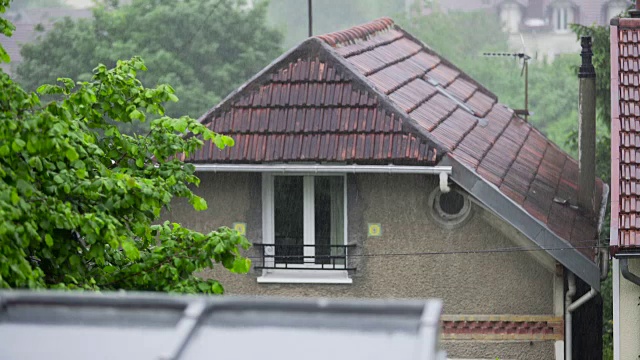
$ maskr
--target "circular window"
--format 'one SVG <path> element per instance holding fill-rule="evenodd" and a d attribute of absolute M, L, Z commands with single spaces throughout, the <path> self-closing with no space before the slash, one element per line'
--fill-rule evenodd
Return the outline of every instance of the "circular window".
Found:
<path fill-rule="evenodd" d="M 441 192 L 439 188 L 435 188 L 429 196 L 429 211 L 432 217 L 440 224 L 450 228 L 463 224 L 468 218 L 471 212 L 471 206 L 467 195 L 457 190 L 453 189 L 446 193 Z"/>

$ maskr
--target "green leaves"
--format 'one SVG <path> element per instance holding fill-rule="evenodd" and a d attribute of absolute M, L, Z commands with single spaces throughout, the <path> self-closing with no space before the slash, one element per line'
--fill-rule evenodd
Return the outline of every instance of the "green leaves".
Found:
<path fill-rule="evenodd" d="M 206 210 L 207 209 L 207 205 L 206 201 L 202 198 L 194 195 L 190 201 L 190 202 L 193 206 L 195 210 L 200 211 Z"/>
<path fill-rule="evenodd" d="M 66 156 L 69 161 L 73 162 L 79 158 L 79 156 L 77 152 L 74 148 L 68 148 L 65 153 Z"/>
<path fill-rule="evenodd" d="M 40 86 L 39 91 L 44 94 L 59 94 L 43 108 L 37 94 L 27 93 L 0 71 L 0 103 L 10 104 L 0 108 L 0 154 L 3 165 L 0 169 L 0 287 L 56 288 L 98 290 L 122 289 L 220 294 L 225 290 L 217 281 L 201 279 L 193 274 L 220 263 L 234 273 L 247 273 L 251 262 L 240 255 L 240 250 L 249 246 L 249 241 L 226 228 L 204 234 L 168 222 L 158 226 L 162 209 L 169 206 L 174 196 L 185 197 L 198 211 L 207 209 L 206 201 L 191 192 L 190 185 L 199 183 L 194 166 L 182 163 L 176 155 L 195 152 L 204 142 L 191 134 L 220 141 L 223 146 L 233 145 L 232 139 L 213 132 L 191 117 L 153 119 L 146 134 L 132 136 L 121 133 L 114 123 L 145 120 L 145 108 L 161 110 L 164 102 L 174 100 L 173 89 L 167 85 L 146 89 L 136 77 L 136 71 L 146 69 L 140 58 L 119 62 L 115 68 L 96 67 L 91 81 L 79 82 L 64 78 L 58 79 L 61 85 Z"/>
<path fill-rule="evenodd" d="M 45 244 L 49 247 L 53 246 L 54 242 L 52 236 L 50 234 L 46 234 L 45 237 Z"/>
<path fill-rule="evenodd" d="M 122 243 L 122 247 L 128 259 L 133 260 L 138 260 L 140 257 L 140 253 L 138 249 L 134 243 L 131 240 L 127 240 Z"/>
<path fill-rule="evenodd" d="M 233 266 L 231 270 L 233 273 L 244 274 L 248 273 L 250 269 L 251 264 L 251 260 L 246 258 L 236 258 L 234 261 Z"/>
<path fill-rule="evenodd" d="M 13 140 L 12 145 L 12 150 L 15 152 L 19 152 L 23 149 L 26 144 L 26 143 L 24 140 L 17 138 Z"/>

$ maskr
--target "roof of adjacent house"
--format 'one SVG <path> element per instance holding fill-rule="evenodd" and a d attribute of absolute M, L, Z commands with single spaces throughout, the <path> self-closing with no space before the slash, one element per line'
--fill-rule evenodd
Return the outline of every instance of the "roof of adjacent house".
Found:
<path fill-rule="evenodd" d="M 235 356 L 241 351 L 243 357 L 251 359 L 280 360 L 299 359 L 302 353 L 305 359 L 322 360 L 327 358 L 327 351 L 307 351 L 321 344 L 330 344 L 332 359 L 423 359 L 428 360 L 443 359 L 447 356 L 439 347 L 439 333 L 442 304 L 440 300 L 347 300 L 325 299 L 282 299 L 261 297 L 193 296 L 146 293 L 93 293 L 42 291 L 0 291 L 0 354 L 3 359 L 33 359 L 52 358 L 72 360 L 89 358 L 150 360 L 163 359 L 209 359 L 213 357 L 227 358 Z M 554 322 L 542 319 L 531 326 L 534 332 L 539 329 L 554 332 Z M 286 351 L 269 351 L 277 343 L 286 345 Z M 506 324 L 514 329 L 520 324 Z M 252 346 L 246 346 L 248 338 Z"/>
<path fill-rule="evenodd" d="M 640 18 L 623 18 L 612 20 L 610 40 L 611 70 L 611 177 L 611 237 L 610 242 L 613 254 L 619 250 L 640 249 L 640 202 L 638 198 L 640 194 L 640 138 L 638 134 L 640 127 L 640 96 L 638 87 L 640 82 Z"/>
<path fill-rule="evenodd" d="M 581 271 L 592 275 L 599 214 L 585 213 L 576 208 L 578 164 L 531 125 L 520 118 L 508 107 L 499 103 L 497 96 L 387 18 L 346 30 L 309 39 L 280 57 L 200 119 L 217 132 L 232 136 L 237 145 L 221 152 L 210 143 L 185 160 L 196 163 L 334 162 L 358 164 L 435 165 L 446 161 L 454 167 L 452 179 L 545 249 L 563 249 L 547 251 L 562 262 L 579 276 Z M 603 182 L 597 181 L 598 200 L 603 196 Z"/>

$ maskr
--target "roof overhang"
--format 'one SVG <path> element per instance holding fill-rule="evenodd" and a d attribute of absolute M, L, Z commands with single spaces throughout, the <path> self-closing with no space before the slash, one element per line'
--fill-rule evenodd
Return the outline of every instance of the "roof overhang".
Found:
<path fill-rule="evenodd" d="M 445 156 L 439 165 L 452 167 L 451 179 L 462 188 L 471 194 L 482 204 L 526 236 L 543 250 L 592 287 L 600 291 L 600 270 L 596 263 L 583 254 L 571 244 L 554 233 L 544 224 L 526 212 L 522 207 L 506 196 L 494 185 L 486 181 L 473 171 L 449 156 Z"/>
<path fill-rule="evenodd" d="M 414 166 L 392 165 L 361 165 L 319 164 L 291 164 L 287 163 L 285 164 L 193 164 L 198 172 L 244 172 L 277 173 L 373 173 L 396 174 L 452 174 L 452 166 Z"/>

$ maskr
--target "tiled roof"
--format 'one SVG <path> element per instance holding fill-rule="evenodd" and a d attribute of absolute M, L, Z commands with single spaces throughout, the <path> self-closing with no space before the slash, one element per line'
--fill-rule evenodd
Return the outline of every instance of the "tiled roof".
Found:
<path fill-rule="evenodd" d="M 564 339 L 564 321 L 562 317 L 557 317 L 533 315 L 442 315 L 442 336 L 444 340 L 560 340 Z"/>
<path fill-rule="evenodd" d="M 512 110 L 497 102 L 497 97 L 467 75 L 389 20 L 384 18 L 368 24 L 310 39 L 269 66 L 201 119 L 214 130 L 233 136 L 237 145 L 230 150 L 220 151 L 208 146 L 186 160 L 194 162 L 262 162 L 307 161 L 361 163 L 403 163 L 433 165 L 446 156 L 471 170 L 561 238 L 573 244 L 592 262 L 597 231 L 597 215 L 583 213 L 576 208 L 578 164 L 528 123 L 516 116 Z M 603 184 L 598 180 L 598 199 L 602 194 Z"/>
<path fill-rule="evenodd" d="M 611 181 L 612 189 L 611 212 L 611 244 L 614 252 L 621 248 L 636 248 L 640 247 L 640 182 L 640 138 L 638 134 L 640 130 L 640 96 L 638 87 L 640 83 L 640 19 L 619 19 L 617 24 L 611 26 L 611 111 L 612 115 L 611 140 Z"/>

